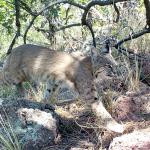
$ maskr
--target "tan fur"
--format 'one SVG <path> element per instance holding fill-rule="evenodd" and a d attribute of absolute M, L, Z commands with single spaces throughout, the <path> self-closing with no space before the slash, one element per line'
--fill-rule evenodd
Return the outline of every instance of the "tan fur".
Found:
<path fill-rule="evenodd" d="M 62 52 L 55 51 L 44 47 L 34 45 L 26 44 L 28 45 L 23 45 L 13 49 L 11 53 L 6 60 L 3 69 L 0 74 L 0 84 L 12 84 L 16 85 L 20 93 L 23 93 L 22 82 L 26 81 L 35 82 L 39 81 L 40 82 L 49 82 L 49 80 L 54 79 L 60 81 L 64 81 L 71 87 L 78 91 L 80 95 L 81 99 L 87 100 L 90 105 L 94 101 L 95 95 L 94 77 L 93 73 L 100 67 L 107 65 L 112 65 L 113 63 L 110 59 L 104 56 L 98 55 L 95 49 L 91 49 L 92 55 L 92 59 L 88 56 L 86 57 L 73 54 L 72 55 Z M 105 112 L 106 116 L 110 120 L 114 121 L 104 107 L 101 103 L 99 104 L 95 103 L 92 107 L 99 116 L 99 107 L 102 111 L 102 113 Z M 103 109 L 100 108 L 103 107 Z"/>
<path fill-rule="evenodd" d="M 92 79 L 92 73 L 91 67 L 90 58 L 84 58 L 82 55 L 82 59 L 77 59 L 78 57 L 74 55 L 72 55 L 62 52 L 55 51 L 44 47 L 34 45 L 26 44 L 28 45 L 23 45 L 16 48 L 12 50 L 12 52 L 8 57 L 4 65 L 3 70 L 0 75 L 0 79 L 1 84 L 12 84 L 17 85 L 25 81 L 29 81 L 32 82 L 36 81 L 48 82 L 46 81 L 52 78 L 56 78 L 57 80 L 64 81 L 68 84 L 74 88 L 78 88 L 82 85 L 78 85 L 79 80 L 81 80 L 80 78 L 84 78 L 82 80 L 86 82 L 87 78 Z M 88 59 L 89 63 L 88 65 L 85 61 Z M 78 90 L 80 94 L 82 90 L 77 89 Z"/>
<path fill-rule="evenodd" d="M 93 75 L 99 68 L 104 66 L 107 65 L 113 65 L 113 60 L 109 54 L 99 55 L 95 49 L 92 49 L 92 61 L 94 62 L 91 62 L 91 57 L 87 56 L 83 56 L 81 52 L 73 52 L 72 54 L 68 54 L 66 53 L 53 50 L 40 46 L 28 44 L 27 45 L 23 45 L 13 49 L 11 53 L 6 60 L 3 69 L 0 74 L 0 84 L 12 84 L 17 85 L 18 89 L 22 88 L 23 89 L 21 86 L 22 82 L 26 81 L 35 82 L 49 82 L 50 79 L 54 80 L 61 81 L 59 82 L 65 81 L 70 87 L 79 92 L 81 98 L 88 100 L 93 100 L 95 96 L 94 76 Z M 19 91 L 23 93 L 23 90 Z"/>

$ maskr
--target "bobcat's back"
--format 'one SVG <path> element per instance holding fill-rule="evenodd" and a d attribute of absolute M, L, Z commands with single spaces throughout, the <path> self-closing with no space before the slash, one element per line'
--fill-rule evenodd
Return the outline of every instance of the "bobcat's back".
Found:
<path fill-rule="evenodd" d="M 8 57 L 6 61 L 3 69 L 7 77 L 8 76 L 12 76 L 12 78 L 18 78 L 18 83 L 20 79 L 20 81 L 31 80 L 47 80 L 51 75 L 56 76 L 59 78 L 63 78 L 65 72 L 69 65 L 74 62 L 74 59 L 70 55 L 65 53 L 52 50 L 44 47 L 33 45 L 26 44 L 28 45 L 23 45 L 16 48 L 12 50 L 12 52 Z"/>

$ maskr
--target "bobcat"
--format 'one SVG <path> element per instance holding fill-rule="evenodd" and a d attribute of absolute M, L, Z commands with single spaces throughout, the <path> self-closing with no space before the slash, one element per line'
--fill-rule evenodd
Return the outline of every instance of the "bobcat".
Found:
<path fill-rule="evenodd" d="M 95 94 L 96 89 L 94 83 L 94 72 L 100 67 L 99 64 L 108 65 L 115 65 L 115 63 L 111 57 L 106 57 L 110 54 L 105 51 L 105 55 L 99 55 L 95 48 L 91 48 L 92 60 L 90 56 L 81 56 L 71 55 L 66 53 L 53 50 L 40 46 L 28 44 L 27 45 L 23 45 L 16 48 L 12 50 L 11 54 L 9 54 L 5 62 L 2 70 L 0 73 L 0 85 L 4 84 L 8 85 L 11 84 L 17 86 L 18 92 L 22 95 L 24 94 L 24 90 L 22 84 L 25 81 L 34 82 L 32 83 L 39 82 L 47 82 L 47 87 L 46 91 L 50 94 L 44 99 L 49 99 L 53 89 L 49 88 L 52 80 L 54 84 L 56 79 L 60 83 L 64 82 L 72 88 L 79 93 L 80 97 L 85 100 L 91 105 L 93 110 L 97 116 L 101 116 L 103 119 L 107 120 L 107 128 L 116 132 L 123 132 L 123 127 L 114 120 L 104 107 L 101 101 L 96 101 Z"/>

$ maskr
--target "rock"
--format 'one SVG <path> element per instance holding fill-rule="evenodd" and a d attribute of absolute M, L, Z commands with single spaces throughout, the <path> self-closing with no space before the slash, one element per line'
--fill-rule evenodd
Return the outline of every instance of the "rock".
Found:
<path fill-rule="evenodd" d="M 123 95 L 118 98 L 114 104 L 113 109 L 113 117 L 118 121 L 139 121 L 144 119 L 147 120 L 150 112 L 150 88 L 145 88 L 147 89 L 142 90 L 139 92 L 129 92 L 125 94 L 127 95 Z"/>
<path fill-rule="evenodd" d="M 139 131 L 136 131 L 132 133 L 123 135 L 119 137 L 114 138 L 112 142 L 109 147 L 109 150 L 149 150 L 150 148 L 150 132 L 143 130 Z"/>
<path fill-rule="evenodd" d="M 31 150 L 29 149 L 36 150 L 40 150 L 44 147 L 46 146 L 53 145 L 58 134 L 57 125 L 58 120 L 54 113 L 53 109 L 47 110 L 47 112 L 46 112 L 44 104 L 41 104 L 36 102 L 32 102 L 24 99 L 16 100 L 11 100 L 6 99 L 2 101 L 2 105 L 0 105 L 0 114 L 2 117 L 1 122 L 3 118 L 3 122 L 6 126 L 7 122 L 9 122 L 11 126 L 12 130 L 14 134 L 17 138 L 17 140 L 20 144 L 22 150 Z M 10 129 L 10 127 L 8 127 L 8 134 L 7 132 L 6 133 L 4 129 L 5 128 L 0 125 L 0 134 L 7 138 L 8 138 L 9 141 L 8 135 Z M 13 135 L 11 135 L 13 140 Z"/>

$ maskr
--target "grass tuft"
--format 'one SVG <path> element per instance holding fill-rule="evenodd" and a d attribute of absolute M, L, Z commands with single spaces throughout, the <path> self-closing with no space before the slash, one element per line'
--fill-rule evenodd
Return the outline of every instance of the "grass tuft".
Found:
<path fill-rule="evenodd" d="M 5 113 L 6 119 L 2 119 L 4 118 L 0 115 L 0 124 L 3 131 L 4 132 L 0 133 L 0 143 L 3 150 L 21 150 L 21 146 L 16 135 L 12 126 L 8 117 L 6 113 Z M 5 112 L 5 110 L 3 111 Z"/>

